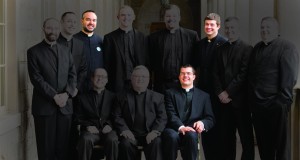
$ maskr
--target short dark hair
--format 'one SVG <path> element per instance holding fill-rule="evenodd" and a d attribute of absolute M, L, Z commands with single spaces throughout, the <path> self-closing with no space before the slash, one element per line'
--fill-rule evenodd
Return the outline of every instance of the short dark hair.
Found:
<path fill-rule="evenodd" d="M 84 19 L 84 14 L 90 12 L 95 13 L 96 14 L 94 10 L 87 10 L 83 12 L 82 15 L 82 19 Z"/>
<path fill-rule="evenodd" d="M 196 71 L 193 66 L 189 64 L 184 64 L 186 65 L 182 65 L 180 68 L 180 70 L 183 68 L 192 68 L 192 71 L 194 75 L 196 75 Z"/>
<path fill-rule="evenodd" d="M 221 20 L 220 16 L 216 13 L 210 13 L 205 17 L 204 21 L 207 20 L 215 20 L 218 26 L 219 25 L 221 24 Z"/>
<path fill-rule="evenodd" d="M 76 15 L 74 12 L 68 11 L 69 12 L 64 12 L 61 17 L 62 22 L 67 14 L 71 14 Z"/>

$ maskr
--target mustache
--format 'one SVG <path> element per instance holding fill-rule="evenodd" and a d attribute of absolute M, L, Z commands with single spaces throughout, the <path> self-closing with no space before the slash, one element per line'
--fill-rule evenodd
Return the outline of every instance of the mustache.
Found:
<path fill-rule="evenodd" d="M 57 34 L 53 33 L 46 33 L 46 36 L 49 36 L 47 37 L 52 36 L 57 36 Z"/>

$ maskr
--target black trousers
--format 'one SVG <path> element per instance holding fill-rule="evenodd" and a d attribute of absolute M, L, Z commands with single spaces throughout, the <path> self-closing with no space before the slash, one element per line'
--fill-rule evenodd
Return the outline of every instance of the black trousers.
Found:
<path fill-rule="evenodd" d="M 291 160 L 291 154 L 290 145 L 291 147 L 290 132 L 288 126 L 288 114 L 289 110 L 287 105 L 283 105 L 273 104 L 266 108 L 261 109 L 253 111 L 252 115 L 255 132 L 260 156 L 261 159 L 266 160 Z"/>
<path fill-rule="evenodd" d="M 64 115 L 58 111 L 55 114 L 47 116 L 42 116 L 34 115 L 35 130 L 37 146 L 38 155 L 38 159 L 41 160 L 66 160 L 68 157 L 68 151 L 69 137 L 72 118 L 72 115 Z"/>
<path fill-rule="evenodd" d="M 167 160 L 176 160 L 177 158 L 177 151 L 180 146 L 181 157 L 182 155 L 183 160 L 196 160 L 198 156 L 198 133 L 196 132 L 188 132 L 184 135 L 180 134 L 176 131 L 172 129 L 168 128 L 166 128 L 163 132 L 163 147 L 164 159 Z"/>
<path fill-rule="evenodd" d="M 246 160 L 254 160 L 254 140 L 253 129 L 251 119 L 251 113 L 248 106 L 238 106 L 241 108 L 234 108 L 231 103 L 227 103 L 229 104 L 222 104 L 221 107 L 220 123 L 221 139 L 220 144 L 221 146 L 222 160 L 232 160 L 236 159 L 236 131 L 237 130 L 239 134 L 241 142 L 242 148 L 242 154 L 241 159 L 239 156 L 237 159 Z"/>
<path fill-rule="evenodd" d="M 133 143 L 132 141 L 127 138 L 122 138 L 121 136 L 119 147 L 119 160 L 140 160 L 139 154 L 140 154 L 137 147 L 139 145 L 143 146 L 143 150 L 145 154 L 145 158 L 148 160 L 163 160 L 162 155 L 162 146 L 161 137 L 156 137 L 151 143 L 147 144 L 146 141 L 145 136 L 140 136 L 142 137 L 135 137 L 137 141 L 137 143 Z"/>
<path fill-rule="evenodd" d="M 221 105 L 217 96 L 216 97 L 213 93 L 207 92 L 211 94 L 210 95 L 212 107 L 215 119 L 215 123 L 213 127 L 214 128 L 212 128 L 206 132 L 202 132 L 201 134 L 202 140 L 203 149 L 205 157 L 206 160 L 222 160 L 223 157 L 221 155 L 221 144 L 220 146 L 221 138 L 221 130 L 220 132 L 221 126 L 220 120 L 221 114 Z"/>
<path fill-rule="evenodd" d="M 82 131 L 79 139 L 78 142 L 77 148 L 78 152 L 78 160 L 90 160 L 92 156 L 93 148 L 94 145 L 96 144 L 100 144 L 104 146 L 104 151 L 106 159 L 107 160 L 117 160 L 118 158 L 118 137 L 115 131 L 112 130 L 112 131 L 106 134 L 93 134 L 87 131 Z"/>

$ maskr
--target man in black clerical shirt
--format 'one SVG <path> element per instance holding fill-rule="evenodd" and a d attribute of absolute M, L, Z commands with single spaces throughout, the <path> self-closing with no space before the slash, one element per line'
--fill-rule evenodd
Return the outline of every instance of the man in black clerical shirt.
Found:
<path fill-rule="evenodd" d="M 113 129 L 112 119 L 111 114 L 113 101 L 115 97 L 114 93 L 110 91 L 105 89 L 108 79 L 107 78 L 107 72 L 102 68 L 97 68 L 91 78 L 92 83 L 94 87 L 89 92 L 78 96 L 77 100 L 78 108 L 76 112 L 76 116 L 78 120 L 78 124 L 80 125 L 80 136 L 77 147 L 78 151 L 78 160 L 90 160 L 92 155 L 93 147 L 96 144 L 100 144 L 104 145 L 104 149 L 105 155 L 107 160 L 118 160 L 118 137 L 116 133 Z"/>
<path fill-rule="evenodd" d="M 208 132 L 202 133 L 202 140 L 203 148 L 205 155 L 206 159 L 222 159 L 220 152 L 220 144 L 219 146 L 220 138 L 219 124 L 220 110 L 220 103 L 218 98 L 215 94 L 213 84 L 213 72 L 212 70 L 213 66 L 213 62 L 216 56 L 216 49 L 224 43 L 226 42 L 226 39 L 221 36 L 218 32 L 221 26 L 221 20 L 220 16 L 216 13 L 209 13 L 204 19 L 204 30 L 206 37 L 201 39 L 197 45 L 197 48 L 194 57 L 193 61 L 193 65 L 197 71 L 197 75 L 196 86 L 210 95 L 213 110 L 216 121 L 216 123 L 212 129 Z"/>
<path fill-rule="evenodd" d="M 197 32 L 179 26 L 180 19 L 180 10 L 178 6 L 171 4 L 167 4 L 169 5 L 164 6 L 164 20 L 166 28 L 162 30 L 152 33 L 149 37 L 149 46 L 151 65 L 151 69 L 154 75 L 153 84 L 154 90 L 163 93 L 166 89 L 171 88 L 175 86 L 179 86 L 178 75 L 178 71 L 182 65 L 191 64 L 192 60 L 192 55 L 194 51 L 195 44 L 198 39 Z"/>
<path fill-rule="evenodd" d="M 264 17 L 261 21 L 261 35 L 262 41 L 259 42 L 254 46 L 253 51 L 250 57 L 248 76 L 249 87 L 248 88 L 248 101 L 252 114 L 253 124 L 260 156 L 261 159 L 291 160 L 291 146 L 288 120 L 289 122 L 289 113 L 293 99 L 293 88 L 297 81 L 299 64 L 299 53 L 294 44 L 279 37 L 279 25 L 276 19 L 272 17 Z"/>
<path fill-rule="evenodd" d="M 114 116 L 114 123 L 117 131 L 120 137 L 119 152 L 119 156 L 123 160 L 130 160 L 137 159 L 138 152 L 137 145 L 141 145 L 143 146 L 146 159 L 153 160 L 162 160 L 161 133 L 164 129 L 167 122 L 167 118 L 165 110 L 164 97 L 162 94 L 147 89 L 149 82 L 149 73 L 148 69 L 144 66 L 138 66 L 133 69 L 131 76 L 132 89 L 119 94 L 117 97 L 114 107 L 115 111 L 113 112 Z"/>
<path fill-rule="evenodd" d="M 221 157 L 224 159 L 236 159 L 236 130 L 238 130 L 239 135 L 242 146 L 242 153 L 241 160 L 254 160 L 254 144 L 253 131 L 250 112 L 248 103 L 246 103 L 247 97 L 247 85 L 246 80 L 249 58 L 253 48 L 240 39 L 239 19 L 236 17 L 228 17 L 225 21 L 225 34 L 228 39 L 228 41 L 216 49 L 216 57 L 214 60 L 213 75 L 214 93 L 218 96 L 220 103 L 221 101 L 220 110 L 221 114 L 219 122 L 221 136 L 221 140 L 219 143 L 221 147 Z"/>
<path fill-rule="evenodd" d="M 81 25 L 82 23 L 82 30 L 73 36 L 83 41 L 84 45 L 83 49 L 86 57 L 87 67 L 87 74 L 85 82 L 83 86 L 84 92 L 89 91 L 92 87 L 92 85 L 89 78 L 93 73 L 93 71 L 97 68 L 104 68 L 102 45 L 102 37 L 94 33 L 94 31 L 97 26 L 97 17 L 96 13 L 92 10 L 87 10 L 82 13 Z"/>
<path fill-rule="evenodd" d="M 86 79 L 87 71 L 87 67 L 86 56 L 84 52 L 83 47 L 84 46 L 83 42 L 78 39 L 73 37 L 76 31 L 77 27 L 76 28 L 77 23 L 76 16 L 74 12 L 66 12 L 62 14 L 61 19 L 61 31 L 58 39 L 57 42 L 69 48 L 73 57 L 74 64 L 76 68 L 77 76 L 77 88 L 80 93 L 83 89 L 83 84 Z"/>
<path fill-rule="evenodd" d="M 177 151 L 180 145 L 181 155 L 184 160 L 196 160 L 198 156 L 198 135 L 204 131 L 206 132 L 212 128 L 214 124 L 214 118 L 211 106 L 210 98 L 208 94 L 199 89 L 194 87 L 193 83 L 195 79 L 195 72 L 194 68 L 190 65 L 185 65 L 180 68 L 179 79 L 181 87 L 177 87 L 173 88 L 167 90 L 165 95 L 166 111 L 168 117 L 168 121 L 167 126 L 163 133 L 163 147 L 164 159 L 169 160 L 175 160 L 177 157 Z"/>
<path fill-rule="evenodd" d="M 35 130 L 37 146 L 38 159 L 43 160 L 66 160 L 68 157 L 68 150 L 69 138 L 73 109 L 71 96 L 73 98 L 76 94 L 76 70 L 74 65 L 72 56 L 68 48 L 56 42 L 59 35 L 60 28 L 59 25 L 59 21 L 53 18 L 49 18 L 44 21 L 43 28 L 45 40 L 27 50 L 28 70 L 30 80 L 33 86 L 32 107 L 32 112 L 34 119 Z"/>
<path fill-rule="evenodd" d="M 119 9 L 119 12 L 117 17 L 119 22 L 119 28 L 109 33 L 104 36 L 103 46 L 104 54 L 104 61 L 105 67 L 108 73 L 109 81 L 107 85 L 107 88 L 115 92 L 120 92 L 131 87 L 130 80 L 133 68 L 138 65 L 147 65 L 146 61 L 148 60 L 146 53 L 147 50 L 146 45 L 146 38 L 143 33 L 133 28 L 132 24 L 135 19 L 135 15 L 133 9 L 129 6 L 125 5 Z"/>
<path fill-rule="evenodd" d="M 79 93 L 79 94 L 83 92 L 84 88 L 83 84 L 85 83 L 86 79 L 87 69 L 86 56 L 83 49 L 83 42 L 78 39 L 73 37 L 74 33 L 77 32 L 76 28 L 77 22 L 75 13 L 71 12 L 66 12 L 62 14 L 61 19 L 61 31 L 58 39 L 57 42 L 67 47 L 71 52 L 76 70 L 77 76 L 77 86 L 76 88 Z M 77 154 L 76 147 L 77 142 L 78 138 L 78 132 L 76 123 L 74 121 L 74 114 L 72 124 L 70 136 L 70 147 L 69 145 L 70 153 L 70 157 L 69 157 L 71 160 L 76 159 Z M 76 101 L 74 101 L 73 106 L 73 107 L 76 112 Z"/>

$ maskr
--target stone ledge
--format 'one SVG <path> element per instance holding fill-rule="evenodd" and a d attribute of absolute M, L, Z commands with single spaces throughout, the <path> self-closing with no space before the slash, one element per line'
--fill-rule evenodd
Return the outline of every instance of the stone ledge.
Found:
<path fill-rule="evenodd" d="M 5 114 L 0 116 L 0 136 L 11 130 L 12 130 L 20 126 L 21 124 L 21 114 L 19 113 L 16 113 L 12 114 Z"/>

